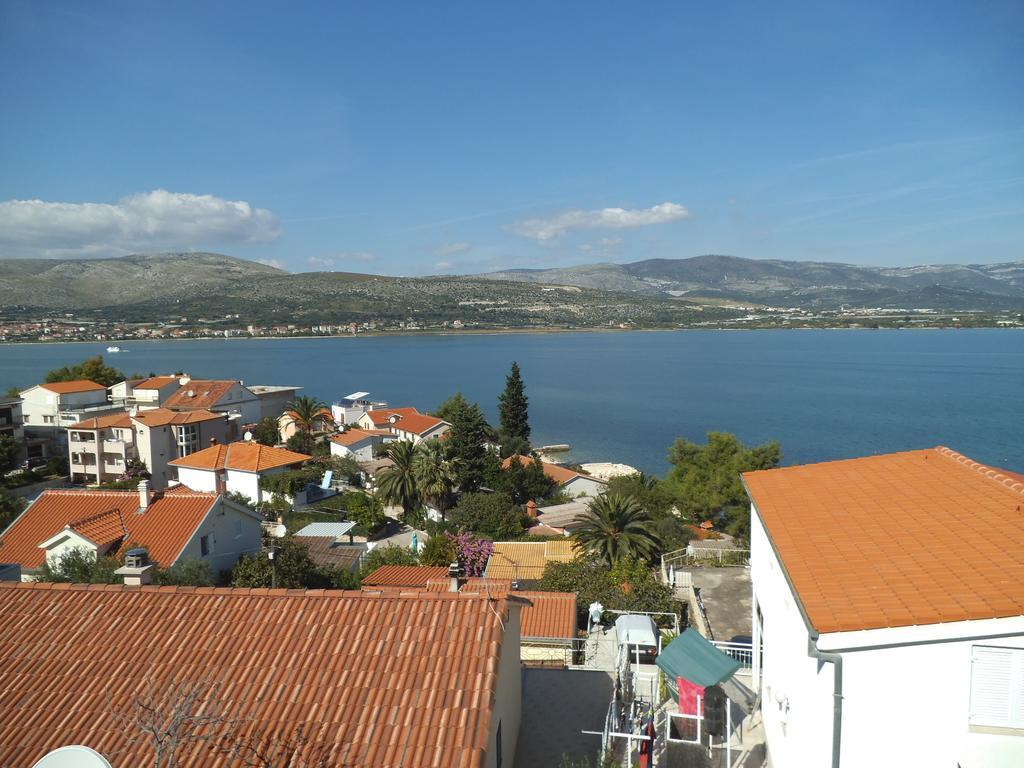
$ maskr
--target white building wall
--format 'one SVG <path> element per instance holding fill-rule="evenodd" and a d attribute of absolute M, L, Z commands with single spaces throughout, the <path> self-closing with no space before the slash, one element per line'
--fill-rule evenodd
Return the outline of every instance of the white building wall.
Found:
<path fill-rule="evenodd" d="M 588 497 L 596 497 L 605 491 L 606 485 L 594 479 L 584 476 L 579 476 L 562 486 L 562 490 L 570 496 L 574 498 L 578 498 L 582 495 Z"/>
<path fill-rule="evenodd" d="M 53 566 L 59 563 L 60 559 L 65 553 L 78 549 L 91 553 L 95 555 L 97 551 L 96 547 L 93 543 L 71 530 L 66 530 L 61 533 L 63 537 L 46 550 L 46 558 L 50 565 Z"/>
<path fill-rule="evenodd" d="M 497 753 L 496 744 L 498 725 L 501 724 L 502 746 L 502 768 L 509 768 L 515 764 L 515 755 L 520 725 L 522 705 L 520 647 L 521 608 L 509 606 L 509 619 L 505 623 L 505 628 L 498 668 L 498 677 L 494 708 L 491 715 L 490 731 L 485 762 L 486 768 L 497 768 Z"/>
<path fill-rule="evenodd" d="M 177 478 L 182 484 L 195 491 L 202 492 L 217 492 L 216 472 L 212 470 L 207 470 L 184 467 L 177 467 Z"/>
<path fill-rule="evenodd" d="M 331 455 L 341 457 L 351 457 L 359 461 L 370 461 L 373 457 L 373 441 L 368 440 L 364 442 L 354 444 L 350 446 L 344 446 L 334 442 L 330 442 L 330 449 Z"/>
<path fill-rule="evenodd" d="M 230 469 L 226 471 L 226 490 L 229 492 L 240 493 L 251 499 L 253 503 L 258 503 L 262 500 L 262 496 L 259 486 L 259 475 L 255 473 L 246 472 Z M 275 474 L 276 472 L 270 471 L 263 474 Z"/>
<path fill-rule="evenodd" d="M 231 504 L 222 502 L 205 518 L 184 548 L 178 559 L 198 559 L 208 563 L 215 576 L 220 572 L 230 570 L 242 555 L 261 551 L 261 522 L 251 515 L 238 510 Z M 206 535 L 209 548 L 207 556 L 202 555 L 202 539 Z"/>
<path fill-rule="evenodd" d="M 822 635 L 817 642 L 819 650 L 840 652 L 843 659 L 843 713 L 841 733 L 841 764 L 843 768 L 924 766 L 946 768 L 1008 768 L 1024 765 L 1024 731 L 997 732 L 969 725 L 972 646 L 983 645 L 1024 648 L 1024 619 L 1016 618 L 942 624 Z M 834 668 L 830 662 L 821 664 L 807 656 L 808 631 L 755 508 L 751 519 L 751 574 L 755 605 L 763 616 L 762 712 L 769 751 L 775 768 L 831 765 Z"/>

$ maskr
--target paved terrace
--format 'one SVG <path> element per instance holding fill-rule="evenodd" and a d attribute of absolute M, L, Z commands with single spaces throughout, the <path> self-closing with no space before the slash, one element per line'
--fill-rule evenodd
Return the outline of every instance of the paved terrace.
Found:
<path fill-rule="evenodd" d="M 728 641 L 737 636 L 750 637 L 752 633 L 752 588 L 749 569 L 742 567 L 695 567 L 687 570 L 692 574 L 692 582 L 704 606 L 715 640 L 720 641 Z"/>

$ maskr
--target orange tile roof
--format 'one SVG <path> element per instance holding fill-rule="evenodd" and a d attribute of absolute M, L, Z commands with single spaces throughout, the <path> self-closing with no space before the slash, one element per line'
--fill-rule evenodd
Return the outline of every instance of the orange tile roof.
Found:
<path fill-rule="evenodd" d="M 431 580 L 447 577 L 448 571 L 447 567 L 412 566 L 396 565 L 386 565 L 378 568 L 366 576 L 362 581 L 363 586 L 378 587 L 376 586 L 417 588 L 425 589 Z"/>
<path fill-rule="evenodd" d="M 599 478 L 583 474 L 559 465 L 541 461 L 541 464 L 545 474 L 552 480 L 559 485 L 563 485 L 579 477 L 584 477 L 595 480 L 597 482 L 604 482 Z M 534 457 L 519 455 L 515 457 L 523 466 L 527 466 L 535 461 Z M 501 465 L 503 469 L 508 469 L 511 465 L 513 457 L 509 457 L 504 459 Z"/>
<path fill-rule="evenodd" d="M 41 387 L 58 394 L 67 394 L 107 389 L 102 385 L 89 380 L 76 380 L 71 381 L 44 383 L 40 384 Z"/>
<path fill-rule="evenodd" d="M 156 376 L 144 379 L 133 386 L 133 389 L 161 389 L 173 383 L 180 381 L 179 376 Z"/>
<path fill-rule="evenodd" d="M 212 470 L 225 468 L 249 472 L 259 472 L 279 467 L 302 463 L 312 458 L 311 456 L 280 448 L 263 445 L 257 442 L 243 441 L 225 444 L 218 444 L 168 462 L 171 466 Z"/>
<path fill-rule="evenodd" d="M 369 410 L 365 412 L 375 426 L 389 426 L 388 420 L 390 416 L 397 415 L 405 417 L 419 413 L 417 409 L 412 407 L 401 407 L 403 408 L 380 409 Z"/>
<path fill-rule="evenodd" d="M 217 405 L 221 399 L 238 382 L 233 380 L 191 380 L 182 386 L 165 401 L 164 405 L 169 408 L 207 409 Z"/>
<path fill-rule="evenodd" d="M 760 517 L 810 623 L 821 633 L 1016 616 L 1024 613 L 1024 484 L 944 447 L 746 473 L 743 478 Z"/>
<path fill-rule="evenodd" d="M 112 713 L 127 713 L 151 685 L 162 692 L 182 683 L 207 683 L 211 708 L 255 738 L 289 740 L 299 727 L 304 738 L 289 765 L 400 766 L 407 768 L 477 768 L 485 764 L 497 691 L 499 662 L 507 646 L 503 626 L 515 597 L 495 604 L 476 595 L 420 593 L 407 597 L 391 593 L 250 589 L 150 587 L 132 588 L 115 585 L 26 584 L 0 583 L 0 703 L 0 766 L 30 766 L 47 751 L 68 743 L 88 745 L 121 766 L 151 764 L 153 752 L 144 738 L 135 741 Z M 224 768 L 238 761 L 202 742 L 184 745 L 177 757 L 182 765 Z"/>
<path fill-rule="evenodd" d="M 405 415 L 400 417 L 397 422 L 392 425 L 390 428 L 418 435 L 422 435 L 447 423 L 435 417 L 417 413 Z"/>
<path fill-rule="evenodd" d="M 96 417 L 78 422 L 68 428 L 73 431 L 78 430 L 95 430 L 115 427 L 124 428 L 132 428 L 131 418 L 127 412 Z"/>
<path fill-rule="evenodd" d="M 163 495 L 157 493 L 144 514 L 137 514 L 139 499 L 137 491 L 50 490 L 43 492 L 0 536 L 0 561 L 20 563 L 24 569 L 35 569 L 42 565 L 46 553 L 38 546 L 68 526 L 85 526 L 81 534 L 100 545 L 113 540 L 99 541 L 92 536 L 104 537 L 115 523 L 109 513 L 118 513 L 128 534 L 113 554 L 118 554 L 129 545 L 145 545 L 153 561 L 166 566 L 172 564 L 217 500 L 217 494 L 185 492 Z"/>
<path fill-rule="evenodd" d="M 530 580 L 542 579 L 544 570 L 548 562 L 569 562 L 577 557 L 577 546 L 573 540 L 566 538 L 559 540 L 532 542 L 494 542 L 493 550 L 484 575 L 489 579 Z"/>
<path fill-rule="evenodd" d="M 108 510 L 69 523 L 68 527 L 95 544 L 104 551 L 110 546 L 123 540 L 129 533 L 124 523 L 124 519 L 120 509 L 115 507 Z"/>
<path fill-rule="evenodd" d="M 344 432 L 331 436 L 330 440 L 340 445 L 347 446 L 361 442 L 374 437 L 393 436 L 391 432 L 386 430 L 365 430 L 357 428 L 349 428 Z"/>
<path fill-rule="evenodd" d="M 498 600 L 510 594 L 528 600 L 530 605 L 522 607 L 520 633 L 522 638 L 555 639 L 571 639 L 576 636 L 577 622 L 577 597 L 575 593 L 512 590 L 511 581 L 506 579 L 491 579 L 471 577 L 462 584 L 459 591 L 485 594 Z M 430 580 L 426 586 L 428 591 L 445 592 L 450 590 L 450 578 Z"/>
<path fill-rule="evenodd" d="M 207 410 L 181 411 L 175 411 L 163 407 L 159 408 L 139 410 L 133 418 L 148 427 L 166 426 L 172 424 L 177 425 L 194 423 L 213 420 L 224 420 L 225 414 Z"/>

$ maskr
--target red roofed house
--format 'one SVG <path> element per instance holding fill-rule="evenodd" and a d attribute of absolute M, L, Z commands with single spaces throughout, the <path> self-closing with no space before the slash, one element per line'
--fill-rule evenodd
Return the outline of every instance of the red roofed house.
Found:
<path fill-rule="evenodd" d="M 555 482 L 558 489 L 573 498 L 590 497 L 595 497 L 603 493 L 607 486 L 607 482 L 601 478 L 581 473 L 559 465 L 541 461 L 545 475 Z M 502 463 L 502 468 L 506 470 L 514 459 L 525 465 L 537 460 L 528 456 L 518 455 L 519 456 L 506 458 Z"/>
<path fill-rule="evenodd" d="M 177 480 L 190 489 L 209 492 L 230 492 L 239 493 L 247 497 L 254 503 L 259 503 L 269 495 L 258 486 L 260 478 L 299 468 L 310 456 L 285 449 L 266 446 L 252 441 L 243 441 L 216 445 L 168 462 L 177 469 Z"/>
<path fill-rule="evenodd" d="M 104 416 L 89 418 L 67 428 L 69 467 L 71 481 L 75 483 L 96 484 L 116 479 L 125 472 L 127 462 L 138 457 L 132 421 L 128 413 L 123 412 Z"/>
<path fill-rule="evenodd" d="M 239 381 L 233 380 L 204 380 L 190 379 L 186 377 L 179 388 L 163 402 L 163 406 L 171 410 L 179 411 L 196 410 L 207 410 L 232 415 L 234 423 L 253 424 L 259 421 L 262 416 L 262 403 L 260 398 Z"/>
<path fill-rule="evenodd" d="M 774 766 L 828 766 L 848 768 L 871 765 L 1006 767 L 1024 765 L 1024 482 L 1019 478 L 979 464 L 946 448 L 936 448 L 746 473 L 742 477 L 751 500 L 751 576 L 753 591 L 754 685 L 760 689 L 767 746 Z"/>
<path fill-rule="evenodd" d="M 183 559 L 199 559 L 208 562 L 214 574 L 231 569 L 241 554 L 256 552 L 261 548 L 261 517 L 245 507 L 215 494 L 178 491 L 171 493 L 151 492 L 147 483 L 141 482 L 138 491 L 74 490 L 45 490 L 0 536 L 0 562 L 20 564 L 24 576 L 38 569 L 46 559 L 56 560 L 66 551 L 77 548 L 92 552 L 99 556 L 118 556 L 132 546 L 145 546 L 152 561 L 166 568 Z"/>
<path fill-rule="evenodd" d="M 171 395 L 175 393 L 188 378 L 183 376 L 165 375 L 136 380 L 128 380 L 115 384 L 109 388 L 110 398 L 113 402 L 121 404 L 126 407 L 151 408 L 160 407 Z"/>
<path fill-rule="evenodd" d="M 108 401 L 106 386 L 87 380 L 74 381 L 37 384 L 21 392 L 23 418 L 27 436 L 63 441 L 66 437 L 65 428 L 83 419 L 115 412 L 119 409 Z"/>
<path fill-rule="evenodd" d="M 282 444 L 299 431 L 299 427 L 295 420 L 296 412 L 287 410 L 278 417 L 278 425 L 280 440 Z M 334 431 L 335 427 L 333 416 L 329 408 L 323 408 L 313 420 L 312 427 L 313 432 L 326 433 Z"/>
<path fill-rule="evenodd" d="M 413 407 L 367 410 L 356 421 L 357 426 L 365 430 L 389 430 L 400 440 L 409 440 L 416 444 L 424 440 L 442 437 L 450 428 L 450 424 L 443 420 L 421 413 Z"/>
<path fill-rule="evenodd" d="M 514 765 L 521 715 L 520 600 L 512 594 L 494 602 L 474 593 L 374 594 L 336 590 L 188 589 L 174 587 L 0 583 L 0 704 L 0 766 L 30 766 L 49 751 L 67 744 L 86 745 L 121 767 L 153 765 L 153 747 L 136 729 L 132 711 L 183 688 L 196 692 L 197 710 L 219 716 L 206 730 L 217 738 L 181 743 L 174 764 L 215 768 L 242 765 L 434 768 L 510 768 Z M 261 746 L 262 760 L 254 759 L 246 744 Z M 172 708 L 157 705 L 158 716 Z"/>
<path fill-rule="evenodd" d="M 390 430 L 382 429 L 365 430 L 358 428 L 345 428 L 344 430 L 330 437 L 330 449 L 331 455 L 343 457 L 349 456 L 359 461 L 371 461 L 374 457 L 374 449 L 378 446 L 398 439 Z"/>

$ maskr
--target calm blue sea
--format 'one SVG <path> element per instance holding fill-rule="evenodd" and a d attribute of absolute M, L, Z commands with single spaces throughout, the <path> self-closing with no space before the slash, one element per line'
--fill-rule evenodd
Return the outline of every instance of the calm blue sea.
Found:
<path fill-rule="evenodd" d="M 984 463 L 1024 472 L 1024 332 L 1010 330 L 792 331 L 706 331 L 368 337 L 303 339 L 123 342 L 126 351 L 104 357 L 127 373 L 187 371 L 197 378 L 239 378 L 250 384 L 290 384 L 328 402 L 360 389 L 392 404 L 432 409 L 456 390 L 481 403 L 492 420 L 510 362 L 516 359 L 524 372 L 535 443 L 571 443 L 573 461 L 619 461 L 659 474 L 667 468 L 666 449 L 678 435 L 698 442 L 711 429 L 735 432 L 747 443 L 780 440 L 785 463 L 802 463 L 945 444 Z M 0 345 L 0 392 L 38 382 L 46 371 L 105 351 L 106 344 Z"/>

